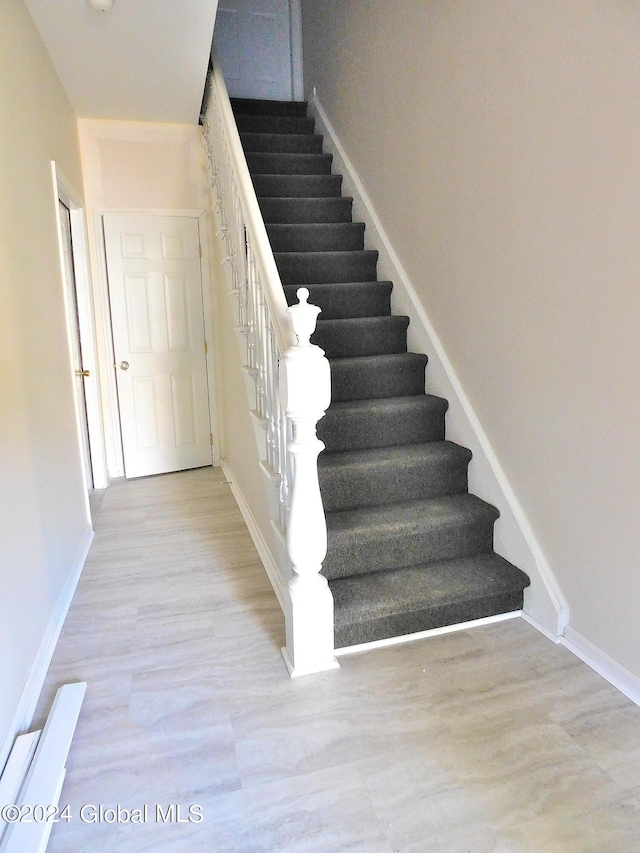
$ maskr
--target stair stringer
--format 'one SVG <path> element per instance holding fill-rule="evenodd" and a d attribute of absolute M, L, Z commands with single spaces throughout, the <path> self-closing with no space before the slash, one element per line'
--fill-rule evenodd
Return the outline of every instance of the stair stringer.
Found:
<path fill-rule="evenodd" d="M 446 398 L 449 402 L 447 417 L 447 438 L 471 449 L 473 456 L 469 469 L 469 490 L 499 508 L 500 516 L 494 527 L 494 548 L 496 552 L 523 570 L 531 578 L 531 584 L 524 594 L 523 617 L 553 641 L 559 642 L 569 621 L 569 605 L 520 503 L 459 380 L 424 306 L 391 243 L 360 178 L 341 143 L 314 88 L 307 113 L 315 118 L 317 131 L 324 135 L 325 146 L 333 156 L 333 171 L 343 174 L 343 193 L 353 197 L 354 221 L 366 222 L 365 236 L 366 248 L 378 249 L 378 275 L 380 279 L 393 281 L 392 313 L 409 316 L 408 343 L 411 351 L 429 354 L 428 375 L 429 393 Z"/>

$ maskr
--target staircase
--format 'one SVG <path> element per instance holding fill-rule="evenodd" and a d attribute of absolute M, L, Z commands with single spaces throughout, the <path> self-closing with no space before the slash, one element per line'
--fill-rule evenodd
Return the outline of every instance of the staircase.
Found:
<path fill-rule="evenodd" d="M 312 341 L 324 349 L 332 367 L 332 402 L 317 431 L 326 448 L 319 458 L 319 476 L 328 529 L 328 552 L 322 568 L 334 596 L 336 648 L 450 625 L 521 609 L 528 576 L 493 551 L 493 526 L 499 514 L 496 508 L 468 493 L 466 477 L 471 451 L 445 440 L 446 400 L 425 393 L 426 355 L 407 352 L 408 317 L 391 315 L 391 281 L 377 281 L 377 251 L 364 249 L 364 224 L 352 222 L 352 199 L 341 196 L 342 177 L 331 173 L 332 155 L 323 153 L 323 137 L 314 133 L 314 120 L 307 117 L 305 103 L 231 100 L 237 125 L 288 303 L 294 302 L 298 286 L 309 287 L 310 301 L 323 309 Z"/>

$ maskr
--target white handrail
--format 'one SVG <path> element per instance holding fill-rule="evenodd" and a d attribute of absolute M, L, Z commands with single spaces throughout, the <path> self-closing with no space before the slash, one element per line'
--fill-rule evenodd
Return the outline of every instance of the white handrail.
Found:
<path fill-rule="evenodd" d="M 216 61 L 210 75 L 203 122 L 211 187 L 216 191 L 215 204 L 231 287 L 245 368 L 254 381 L 250 404 L 256 422 L 261 466 L 267 474 L 272 497 L 269 503 L 274 524 L 285 534 L 289 565 L 280 565 L 287 592 L 285 611 L 287 645 L 282 651 L 292 676 L 336 667 L 333 636 L 333 598 L 326 579 L 320 574 L 327 547 L 327 530 L 318 481 L 317 458 L 324 446 L 316 437 L 316 422 L 324 415 L 330 401 L 330 369 L 322 349 L 310 343 L 320 309 L 307 303 L 308 289 L 298 289 L 299 304 L 288 308 L 287 302 L 250 175 L 220 66 Z"/>
<path fill-rule="evenodd" d="M 261 281 L 265 284 L 265 296 L 273 324 L 279 351 L 283 352 L 290 346 L 295 345 L 295 337 L 287 311 L 287 304 L 282 285 L 250 175 L 221 68 L 216 57 L 211 78 L 211 92 L 218 91 L 217 105 L 227 137 L 228 151 L 242 209 L 245 227 L 252 236 L 252 243 Z"/>

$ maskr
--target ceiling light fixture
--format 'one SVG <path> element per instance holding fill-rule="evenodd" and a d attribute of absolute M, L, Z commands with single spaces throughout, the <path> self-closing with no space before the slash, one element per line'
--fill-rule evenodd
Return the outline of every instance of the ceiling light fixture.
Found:
<path fill-rule="evenodd" d="M 89 0 L 90 5 L 95 11 L 104 12 L 110 12 L 113 6 L 114 0 Z"/>

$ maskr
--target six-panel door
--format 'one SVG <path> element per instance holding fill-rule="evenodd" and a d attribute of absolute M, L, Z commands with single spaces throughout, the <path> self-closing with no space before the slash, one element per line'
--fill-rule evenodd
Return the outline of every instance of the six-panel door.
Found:
<path fill-rule="evenodd" d="M 197 218 L 140 214 L 104 214 L 105 240 L 122 441 L 126 477 L 136 477 L 210 465 L 212 460 L 198 227 Z"/>

